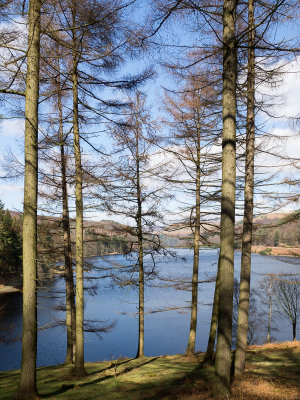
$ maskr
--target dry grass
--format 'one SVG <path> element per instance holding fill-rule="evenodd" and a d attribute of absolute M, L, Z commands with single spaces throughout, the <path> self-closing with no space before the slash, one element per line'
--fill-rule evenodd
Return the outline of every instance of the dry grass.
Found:
<path fill-rule="evenodd" d="M 187 357 L 180 355 L 124 360 L 118 360 L 117 363 L 107 362 L 85 364 L 89 375 L 78 381 L 72 380 L 69 366 L 61 366 L 42 368 L 38 369 L 38 389 L 42 399 L 65 400 L 84 400 L 88 399 L 101 400 L 209 400 L 210 398 L 214 370 L 213 367 L 202 368 L 203 353 L 195 357 Z M 300 372 L 300 342 L 288 342 L 249 347 L 247 354 L 246 371 L 243 377 L 234 381 L 232 387 L 232 400 L 300 400 L 300 388 L 299 384 Z M 19 378 L 19 371 L 11 371 L 0 374 L 0 400 L 7 400 L 13 398 Z"/>
<path fill-rule="evenodd" d="M 270 254 L 273 256 L 282 256 L 299 257 L 300 255 L 300 248 L 298 247 L 276 247 L 261 245 L 253 245 L 252 248 L 252 252 L 255 253 L 259 253 L 269 248 L 272 250 Z"/>
<path fill-rule="evenodd" d="M 280 381 L 273 380 L 271 379 L 267 380 L 246 375 L 244 378 L 239 381 L 234 383 L 232 388 L 233 398 L 239 400 L 253 399 L 262 400 L 294 400 L 299 398 L 299 388 Z"/>
<path fill-rule="evenodd" d="M 249 376 L 245 376 L 245 377 L 233 383 L 232 388 L 232 396 L 227 399 L 230 400 L 295 400 L 300 399 L 299 388 L 288 384 L 270 380 L 267 381 L 262 379 L 256 378 Z M 191 400 L 212 400 L 211 394 L 211 387 L 204 382 L 199 381 L 198 386 L 188 393 L 183 391 L 170 396 L 164 397 L 164 399 Z"/>
<path fill-rule="evenodd" d="M 248 346 L 248 351 L 254 350 L 258 350 L 265 351 L 272 349 L 274 350 L 287 349 L 293 349 L 291 348 L 298 349 L 299 352 L 300 350 L 300 341 L 291 341 L 287 342 L 277 342 L 269 343 L 262 345 L 254 345 Z"/>

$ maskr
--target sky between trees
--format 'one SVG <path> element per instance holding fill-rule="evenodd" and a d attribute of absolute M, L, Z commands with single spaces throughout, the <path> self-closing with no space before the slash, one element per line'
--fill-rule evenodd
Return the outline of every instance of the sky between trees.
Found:
<path fill-rule="evenodd" d="M 300 102 L 300 55 L 287 65 L 283 60 L 279 62 L 283 65 L 283 74 L 278 84 L 270 86 L 259 85 L 256 95 L 257 100 L 266 99 L 271 95 L 273 105 L 271 110 L 275 118 L 270 118 L 258 113 L 257 120 L 262 123 L 262 130 L 269 133 L 272 139 L 268 143 L 268 148 L 276 148 L 276 152 L 282 156 L 299 157 L 300 139 L 300 127 L 292 123 L 291 119 L 300 116 L 299 106 Z M 163 94 L 163 87 L 170 89 L 176 89 L 176 84 L 160 66 L 161 55 L 153 52 L 147 52 L 140 59 L 127 62 L 120 72 L 123 74 L 140 72 L 143 68 L 150 65 L 154 67 L 156 73 L 155 78 L 147 82 L 142 89 L 147 95 L 147 107 L 152 117 L 159 122 L 164 116 L 162 104 Z M 12 109 L 20 108 L 20 104 L 8 98 L 6 104 L 0 104 L 0 138 L 1 142 L 0 159 L 11 150 L 22 162 L 23 158 L 24 124 L 24 117 L 11 117 L 11 113 L 7 113 L 7 104 Z M 8 209 L 22 211 L 23 205 L 23 183 L 22 179 L 10 182 L 0 179 L 0 198 Z M 256 158 L 256 164 L 265 166 L 259 170 L 267 175 L 276 173 L 278 179 L 279 173 L 283 180 L 291 175 L 295 178 L 298 172 L 292 164 L 282 166 L 283 161 L 279 161 L 273 155 L 259 154 Z M 178 44 L 184 44 L 184 40 L 192 40 L 196 38 L 196 34 L 188 31 L 177 20 L 167 32 L 163 32 L 161 40 L 166 40 Z M 273 33 L 277 40 L 282 39 L 294 38 L 300 34 L 300 26 L 283 22 Z M 105 146 L 107 151 L 111 151 L 111 142 L 107 135 L 94 144 Z M 100 219 L 113 219 L 105 213 L 95 210 L 89 215 Z M 136 10 L 135 18 L 140 21 L 145 13 L 145 9 L 140 1 L 140 6 Z M 281 211 L 290 211 L 299 207 L 297 203 L 289 203 Z M 153 164 L 157 158 L 154 148 Z M 5 173 L 0 167 L 0 177 Z M 0 24 L 0 28 L 5 28 L 4 24 Z M 27 31 L 23 26 L 25 36 Z M 168 129 L 161 125 L 161 129 Z M 255 140 L 259 142 L 259 137 Z M 117 93 L 113 94 L 118 97 Z"/>

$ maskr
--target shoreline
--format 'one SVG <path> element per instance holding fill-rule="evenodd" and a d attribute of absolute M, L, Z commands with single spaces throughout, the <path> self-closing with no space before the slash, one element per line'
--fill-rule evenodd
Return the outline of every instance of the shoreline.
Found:
<path fill-rule="evenodd" d="M 275 256 L 296 257 L 300 258 L 300 247 L 284 247 L 278 246 L 278 247 L 262 245 L 253 245 L 251 250 L 252 254 L 259 254 L 264 251 L 266 253 L 262 255 Z M 10 285 L 6 285 L 0 284 L 0 295 L 5 294 L 15 293 L 22 292 L 22 289 Z M 114 255 L 118 255 L 121 253 L 111 253 L 99 256 L 91 256 L 85 258 L 90 259 Z M 64 275 L 64 270 L 55 270 L 55 274 L 60 275 Z M 241 251 L 241 249 L 236 249 L 237 251 Z M 181 247 L 184 248 L 186 247 Z"/>
<path fill-rule="evenodd" d="M 12 293 L 21 292 L 21 290 L 22 289 L 11 286 L 0 285 L 0 295 L 4 294 L 8 294 Z"/>
<path fill-rule="evenodd" d="M 271 249 L 266 253 L 269 253 L 265 255 L 276 256 L 297 257 L 300 257 L 300 247 L 284 247 L 278 246 L 278 247 L 262 245 L 253 245 L 252 248 L 252 253 L 261 254 L 259 253 L 264 252 L 269 249 Z"/>

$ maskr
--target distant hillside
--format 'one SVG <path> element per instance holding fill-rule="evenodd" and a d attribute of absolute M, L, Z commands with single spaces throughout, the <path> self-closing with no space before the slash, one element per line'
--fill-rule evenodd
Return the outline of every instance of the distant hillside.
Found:
<path fill-rule="evenodd" d="M 166 236 L 168 242 L 175 242 L 176 245 L 168 247 L 190 247 L 193 243 L 193 230 L 185 224 L 180 223 L 176 224 L 172 224 L 161 233 Z M 202 224 L 200 231 L 201 237 L 200 241 L 203 246 L 211 245 L 215 245 L 219 243 L 219 225 L 214 222 L 210 223 L 206 222 Z"/>
<path fill-rule="evenodd" d="M 283 247 L 300 247 L 300 211 L 292 213 L 274 213 L 268 214 L 254 218 L 253 233 L 253 244 L 258 246 Z M 106 254 L 113 252 L 121 252 L 125 250 L 126 245 L 132 245 L 133 237 L 133 228 L 116 222 L 111 220 L 93 221 L 85 220 L 84 225 L 85 255 L 90 256 Z M 185 225 L 179 224 L 173 224 L 159 234 L 162 245 L 166 247 L 188 247 L 192 245 L 193 231 Z M 56 217 L 46 217 L 40 216 L 39 221 L 40 230 L 45 236 L 47 232 L 61 247 L 62 239 L 61 219 Z M 201 245 L 219 244 L 219 227 L 217 223 L 204 223 L 201 228 Z M 242 220 L 236 224 L 236 247 L 240 247 L 241 243 L 242 227 Z M 72 237 L 73 242 L 75 239 L 75 221 L 71 219 Z M 21 217 L 21 213 L 11 211 L 13 217 Z"/>
<path fill-rule="evenodd" d="M 296 212 L 290 213 L 274 213 L 268 214 L 254 218 L 253 231 L 253 244 L 258 246 L 281 247 L 296 247 L 300 246 L 300 211 Z M 173 238 L 178 240 L 178 246 L 185 241 L 185 245 L 191 244 L 193 234 L 191 229 L 189 227 L 178 224 L 173 224 L 163 232 L 169 238 Z M 204 223 L 201 228 L 201 245 L 214 244 L 219 244 L 219 225 L 215 223 Z M 236 225 L 236 247 L 240 248 L 241 242 L 243 222 L 239 221 Z"/>
<path fill-rule="evenodd" d="M 300 246 L 300 213 L 299 211 L 291 213 L 276 213 L 268 214 L 254 218 L 253 233 L 253 244 L 274 247 L 296 247 Z M 236 226 L 237 240 L 240 243 L 242 230 L 242 221 Z"/>

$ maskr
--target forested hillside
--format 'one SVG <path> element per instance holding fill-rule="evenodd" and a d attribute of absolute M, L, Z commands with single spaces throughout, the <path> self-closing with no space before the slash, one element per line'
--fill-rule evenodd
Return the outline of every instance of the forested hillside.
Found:
<path fill-rule="evenodd" d="M 87 221 L 84 225 L 84 257 L 92 257 L 113 254 L 124 254 L 136 249 L 134 236 L 129 232 L 133 229 L 113 221 L 97 221 L 91 222 Z M 253 245 L 271 247 L 300 247 L 300 224 L 297 219 L 298 213 L 275 213 L 254 218 Z M 20 274 L 21 268 L 21 241 L 22 229 L 21 222 L 22 214 L 12 211 L 5 211 L 4 206 L 0 209 L 1 227 L 1 250 L 0 254 L 1 266 L 1 281 L 5 282 L 6 277 Z M 55 265 L 63 260 L 63 232 L 60 218 L 38 217 L 38 251 L 40 268 L 45 271 L 55 269 Z M 192 247 L 193 234 L 190 228 L 180 229 L 174 225 L 167 231 L 159 233 L 161 245 L 167 248 L 187 248 Z M 201 230 L 200 242 L 202 246 L 218 246 L 219 242 L 218 227 L 216 223 L 209 235 L 205 229 Z M 236 223 L 236 249 L 241 246 L 242 223 Z M 75 256 L 75 221 L 71 220 L 71 235 L 73 252 Z"/>

